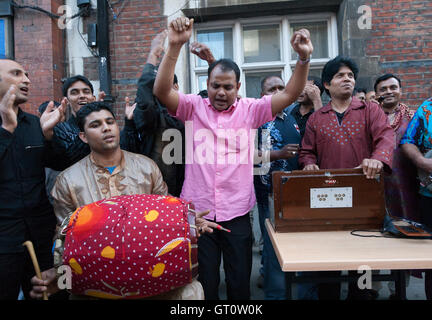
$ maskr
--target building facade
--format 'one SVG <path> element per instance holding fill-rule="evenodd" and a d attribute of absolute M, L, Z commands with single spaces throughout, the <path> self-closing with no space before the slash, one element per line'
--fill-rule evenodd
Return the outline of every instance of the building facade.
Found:
<path fill-rule="evenodd" d="M 164 29 L 171 20 L 183 15 L 195 19 L 194 32 L 191 41 L 205 42 L 211 48 L 216 58 L 228 57 L 237 62 L 242 70 L 240 95 L 254 97 L 259 95 L 260 80 L 266 75 L 277 74 L 287 81 L 290 77 L 297 58 L 291 49 L 290 40 L 293 31 L 306 27 L 311 31 L 312 40 L 315 48 L 311 62 L 311 74 L 320 76 L 323 65 L 338 54 L 349 56 L 357 62 L 360 68 L 358 86 L 372 89 L 375 77 L 388 72 L 394 73 L 402 79 L 403 101 L 413 108 L 432 95 L 432 2 L 428 0 L 282 0 L 43 0 L 21 0 L 17 5 L 38 7 L 61 17 L 56 18 L 33 8 L 22 8 L 14 6 L 11 14 L 3 13 L 5 23 L 4 32 L 4 48 L 14 48 L 8 52 L 29 71 L 32 82 L 31 99 L 25 108 L 33 113 L 41 102 L 51 99 L 61 100 L 61 79 L 81 73 L 92 81 L 96 90 L 109 88 L 109 99 L 114 102 L 116 112 L 123 118 L 125 97 L 135 98 L 136 84 L 148 54 L 153 37 Z M 187 93 L 197 93 L 206 87 L 207 65 L 183 49 L 176 68 L 180 89 Z M 75 16 L 86 4 L 87 8 L 84 14 L 75 17 L 65 24 L 64 16 Z M 100 32 L 105 28 L 107 40 L 102 42 Z M 101 55 L 101 48 L 109 41 L 108 51 Z M 96 43 L 91 41 L 94 37 L 95 24 L 97 29 Z M 7 4 L 11 1 L 0 0 L 0 5 Z M 100 11 L 104 11 L 105 17 L 100 17 Z"/>

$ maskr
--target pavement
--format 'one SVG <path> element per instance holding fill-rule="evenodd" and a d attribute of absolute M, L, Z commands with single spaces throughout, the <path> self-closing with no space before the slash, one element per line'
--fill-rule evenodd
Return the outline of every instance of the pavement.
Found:
<path fill-rule="evenodd" d="M 253 262 L 251 278 L 251 300 L 264 300 L 264 291 L 258 287 L 257 282 L 258 284 L 259 271 L 261 260 L 261 256 L 259 250 L 260 229 L 258 223 L 258 214 L 256 206 L 253 211 L 253 215 L 252 220 L 254 237 L 255 239 L 253 249 Z M 411 276 L 409 278 L 406 290 L 408 300 L 426 300 L 424 288 L 424 274 L 422 279 Z M 379 296 L 377 300 L 388 300 L 390 295 L 389 282 L 383 281 L 385 282 L 381 282 L 381 288 L 378 290 Z M 221 282 L 219 290 L 219 295 L 221 300 L 226 300 L 226 292 L 225 277 L 223 267 L 221 267 Z M 341 288 L 341 301 L 346 298 L 348 290 L 348 283 L 342 283 Z M 293 288 L 293 296 L 295 297 L 296 288 L 294 283 Z M 381 273 L 386 274 L 391 273 L 387 270 L 381 271 Z"/>

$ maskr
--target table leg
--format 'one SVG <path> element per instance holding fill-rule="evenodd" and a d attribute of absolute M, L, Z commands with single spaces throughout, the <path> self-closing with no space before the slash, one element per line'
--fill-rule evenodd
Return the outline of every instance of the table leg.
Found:
<path fill-rule="evenodd" d="M 286 293 L 286 300 L 292 300 L 292 287 L 293 281 L 295 277 L 295 272 L 285 272 Z"/>
<path fill-rule="evenodd" d="M 396 292 L 395 293 L 397 298 L 401 300 L 406 300 L 406 287 L 405 270 L 393 270 L 392 273 L 394 273 L 396 277 L 395 278 L 395 288 Z"/>

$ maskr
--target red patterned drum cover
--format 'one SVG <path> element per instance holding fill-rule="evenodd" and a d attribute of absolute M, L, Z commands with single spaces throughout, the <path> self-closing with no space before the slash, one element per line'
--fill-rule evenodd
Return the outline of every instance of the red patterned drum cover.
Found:
<path fill-rule="evenodd" d="M 102 298 L 115 299 L 148 297 L 164 293 L 192 282 L 197 273 L 197 236 L 195 228 L 195 215 L 189 209 L 190 203 L 178 198 L 167 196 L 142 194 L 142 195 L 119 196 L 103 200 L 81 207 L 74 212 L 66 229 L 65 247 L 63 257 L 63 264 L 71 266 L 72 272 L 72 293 Z"/>

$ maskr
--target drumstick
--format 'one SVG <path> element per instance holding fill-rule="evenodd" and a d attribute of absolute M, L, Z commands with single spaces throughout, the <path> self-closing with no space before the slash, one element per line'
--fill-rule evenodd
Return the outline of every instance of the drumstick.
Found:
<path fill-rule="evenodd" d="M 219 225 L 217 225 L 216 229 L 228 232 L 231 232 L 231 230 L 225 228 Z M 193 209 L 189 208 L 189 212 L 190 211 L 194 213 L 197 214 L 197 212 Z"/>
<path fill-rule="evenodd" d="M 231 232 L 231 230 L 225 228 L 219 225 L 217 227 L 218 230 L 226 231 L 227 232 Z"/>
<path fill-rule="evenodd" d="M 26 241 L 22 244 L 25 246 L 26 246 L 29 252 L 35 271 L 36 275 L 39 279 L 43 280 L 42 277 L 37 259 L 35 252 L 34 247 L 31 241 Z M 48 297 L 46 292 L 43 292 L 43 300 L 48 300 Z"/>

